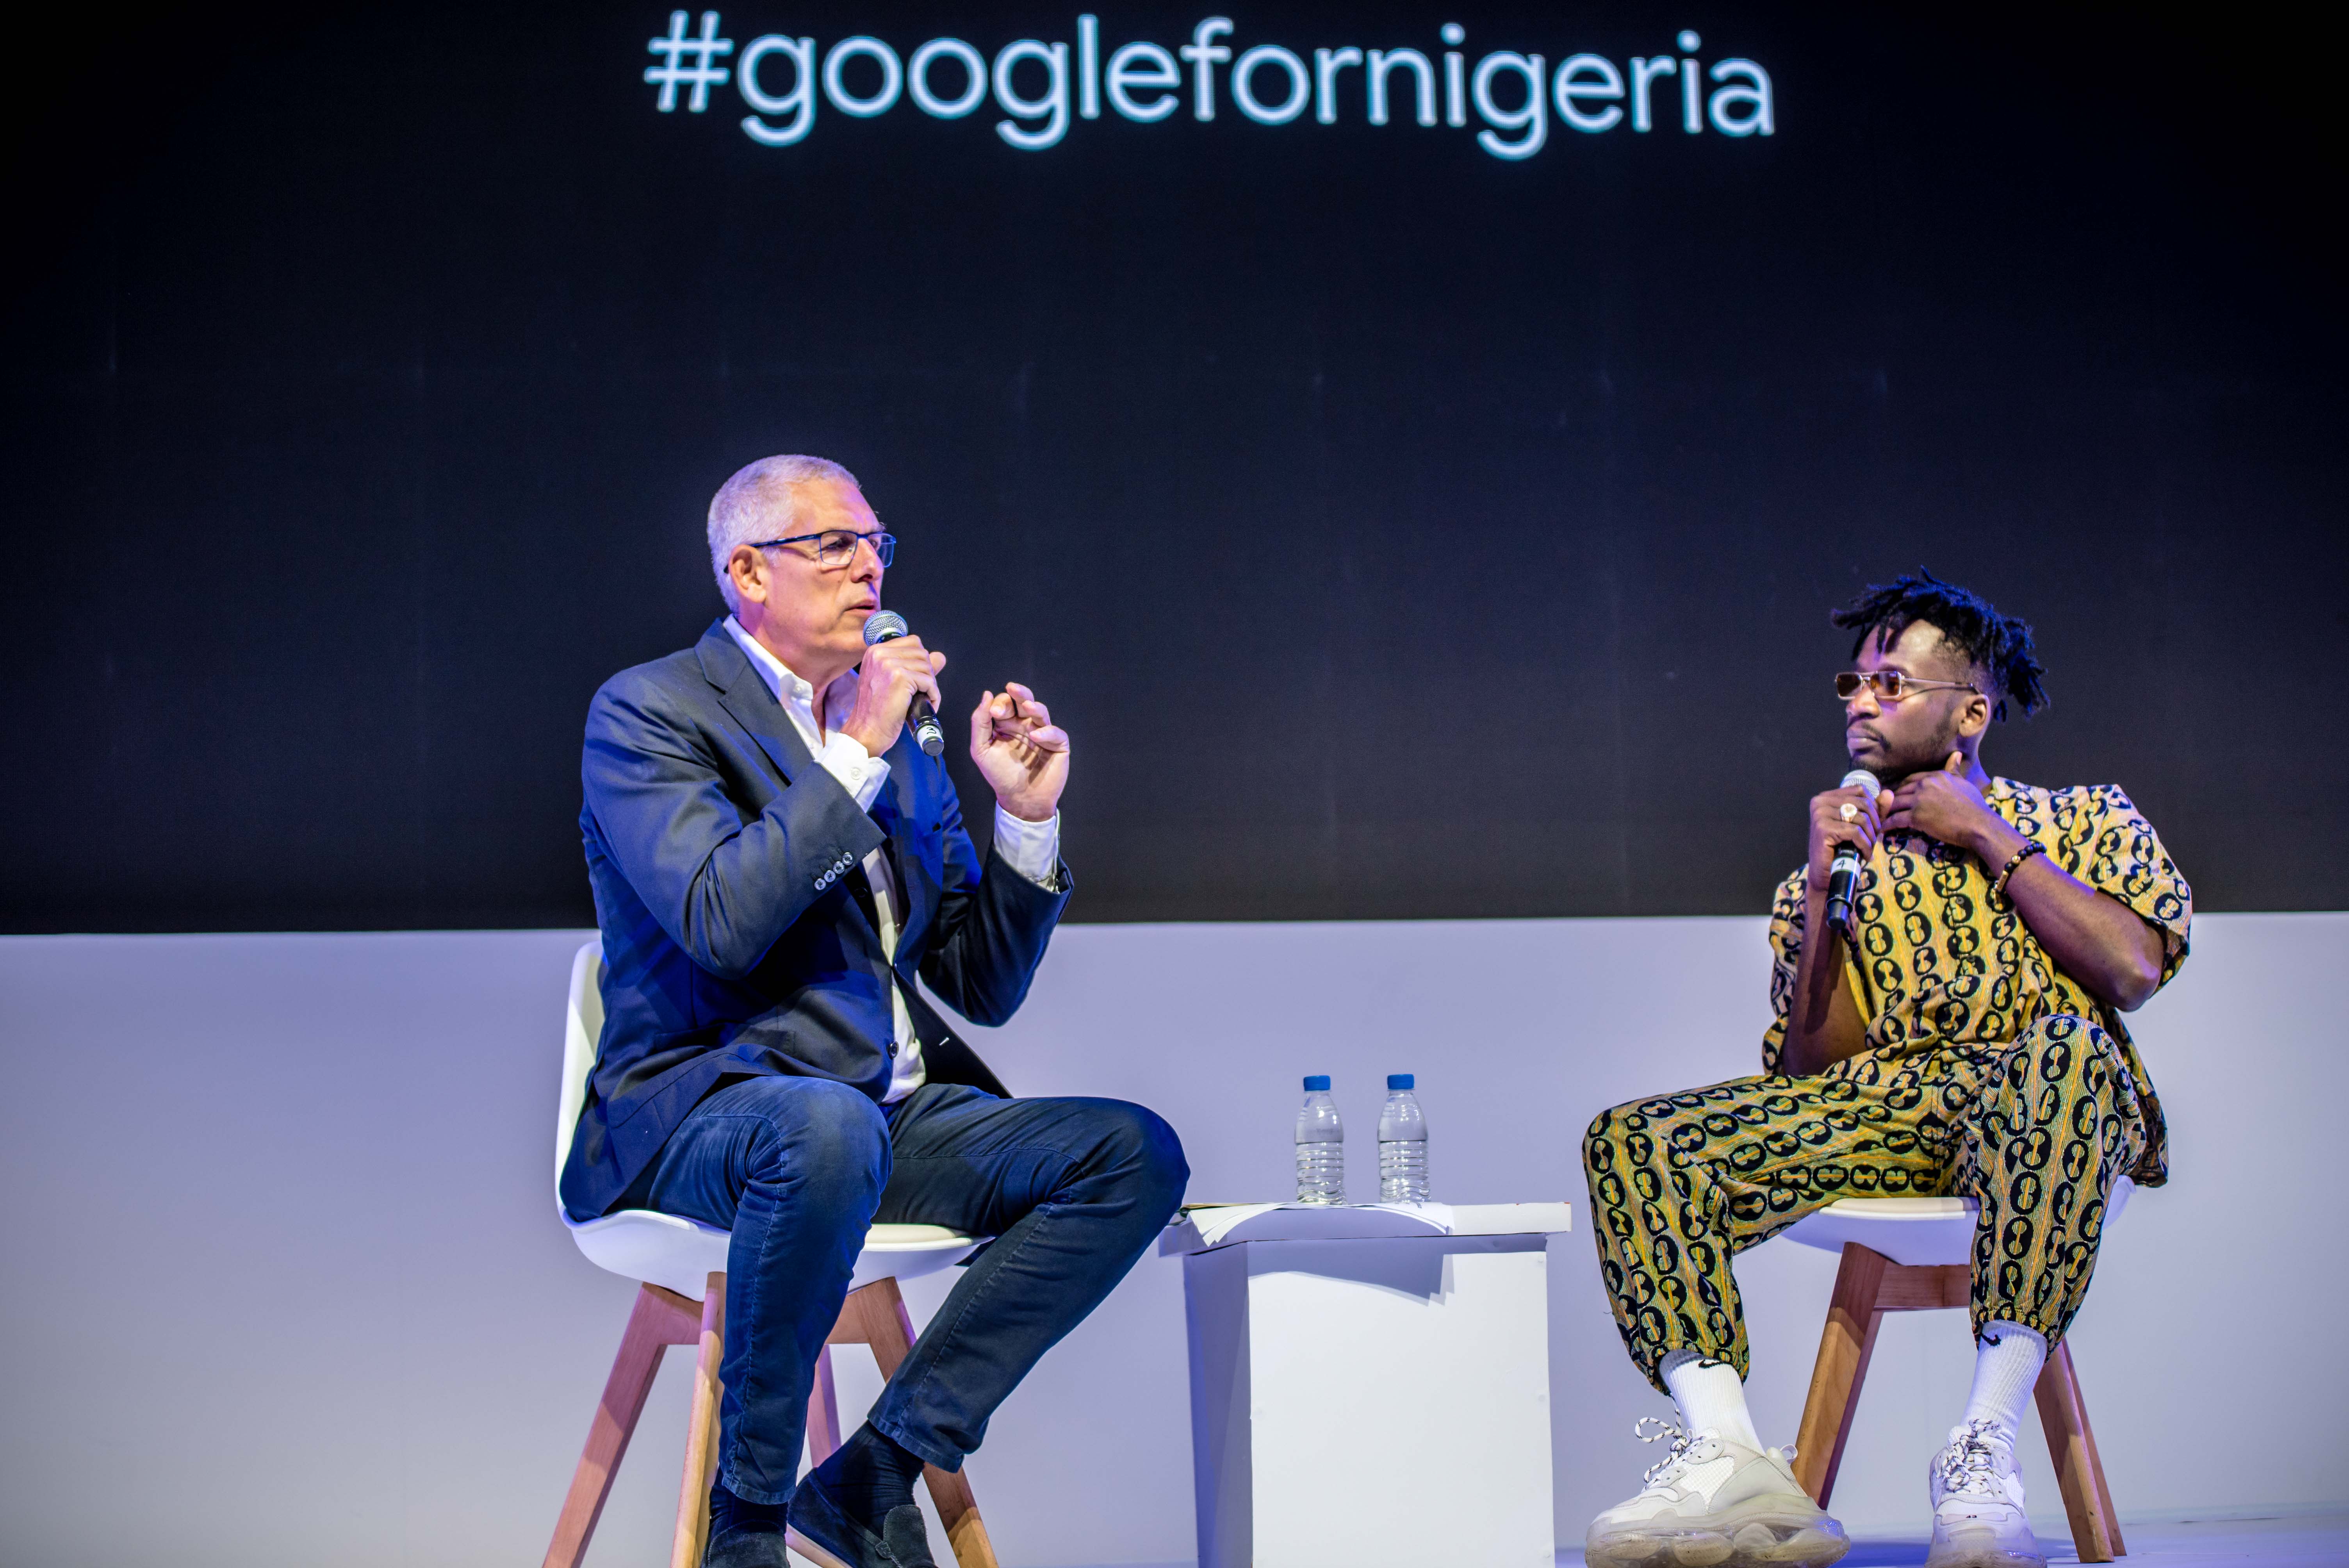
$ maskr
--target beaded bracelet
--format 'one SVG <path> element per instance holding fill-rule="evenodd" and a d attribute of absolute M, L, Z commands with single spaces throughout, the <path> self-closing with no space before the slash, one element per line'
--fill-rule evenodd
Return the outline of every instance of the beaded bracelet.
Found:
<path fill-rule="evenodd" d="M 2007 861 L 1996 879 L 1991 891 L 1992 897 L 1995 899 L 2002 896 L 2012 876 L 2031 856 L 2045 853 L 2044 846 L 2035 841 L 2026 841 L 2024 845 Z"/>

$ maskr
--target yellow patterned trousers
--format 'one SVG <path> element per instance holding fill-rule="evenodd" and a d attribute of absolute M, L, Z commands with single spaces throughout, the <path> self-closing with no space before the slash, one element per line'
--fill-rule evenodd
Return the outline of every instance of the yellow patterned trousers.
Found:
<path fill-rule="evenodd" d="M 1689 1348 L 1747 1372 L 1750 1355 L 1730 1258 L 1817 1209 L 1845 1197 L 1966 1195 L 1981 1202 L 1971 1265 L 1972 1326 L 2010 1320 L 2059 1341 L 2088 1288 L 2109 1192 L 2142 1153 L 2146 1134 L 2134 1079 L 2115 1040 L 2089 1019 L 2062 1015 L 2041 1019 L 2013 1045 L 1940 1046 L 1904 1054 L 1864 1052 L 1810 1078 L 1755 1077 L 1628 1103 L 1604 1111 L 1590 1125 L 1583 1149 L 1600 1266 L 1620 1333 L 1636 1365 L 1661 1389 L 1658 1363 L 1673 1348 Z"/>

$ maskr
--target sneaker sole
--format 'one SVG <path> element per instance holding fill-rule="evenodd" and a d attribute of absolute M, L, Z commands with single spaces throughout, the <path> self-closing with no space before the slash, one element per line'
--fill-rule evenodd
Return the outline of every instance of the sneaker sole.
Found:
<path fill-rule="evenodd" d="M 1603 1540 L 1594 1534 L 1586 1542 L 1586 1562 L 1591 1568 L 1827 1568 L 1848 1553 L 1850 1542 L 1836 1521 L 1816 1512 L 1806 1513 L 1759 1499 L 1700 1522 L 1664 1521 L 1623 1528 Z"/>
<path fill-rule="evenodd" d="M 2020 1553 L 1995 1548 L 1973 1548 L 1953 1547 L 1936 1552 L 1929 1551 L 1925 1568 L 2047 1568 L 2047 1560 L 2043 1554 Z"/>

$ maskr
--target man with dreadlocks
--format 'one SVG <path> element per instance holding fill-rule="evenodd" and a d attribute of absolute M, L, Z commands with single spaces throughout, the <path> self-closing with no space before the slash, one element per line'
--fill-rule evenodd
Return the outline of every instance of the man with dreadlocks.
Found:
<path fill-rule="evenodd" d="M 2025 1399 L 2087 1291 L 2107 1202 L 2116 1181 L 2166 1180 L 2164 1119 L 2121 1021 L 2173 975 L 2187 954 L 2191 892 L 2144 818 L 2116 786 L 2043 789 L 1988 775 L 1979 759 L 1982 735 L 2011 704 L 2027 715 L 2046 701 L 2027 624 L 1926 573 L 1872 590 L 1833 619 L 1857 634 L 1854 670 L 1837 676 L 1849 758 L 1880 783 L 1820 793 L 1808 805 L 1808 861 L 1778 887 L 1771 923 L 1774 1019 L 1762 1042 L 1764 1075 L 1624 1104 L 1594 1119 L 1584 1150 L 1602 1274 L 1632 1360 L 1678 1408 L 1671 1449 L 1638 1495 L 1599 1516 L 1587 1537 L 1590 1564 L 1826 1564 L 1848 1549 L 1842 1529 L 1801 1491 L 1782 1450 L 1762 1447 L 1742 1393 L 1749 1355 L 1730 1257 L 1843 1197 L 1962 1194 L 1979 1201 L 1971 1284 L 1978 1360 L 1968 1408 L 1929 1469 L 1932 1568 L 2036 1568 L 2044 1562 L 2027 1525 L 2013 1450 Z M 1848 932 L 1825 915 L 1830 861 L 1844 843 L 1866 858 Z"/>

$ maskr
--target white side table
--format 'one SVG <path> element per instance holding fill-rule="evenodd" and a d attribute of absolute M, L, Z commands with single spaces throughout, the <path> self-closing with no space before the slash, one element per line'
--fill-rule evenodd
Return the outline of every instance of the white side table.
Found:
<path fill-rule="evenodd" d="M 1548 1388 L 1546 1239 L 1570 1228 L 1566 1203 L 1345 1207 L 1258 1205 L 1189 1210 L 1164 1236 L 1161 1253 L 1185 1257 L 1199 1568 L 1423 1568 L 1432 1563 L 1475 1563 L 1480 1568 L 1552 1568 L 1555 1560 Z"/>

